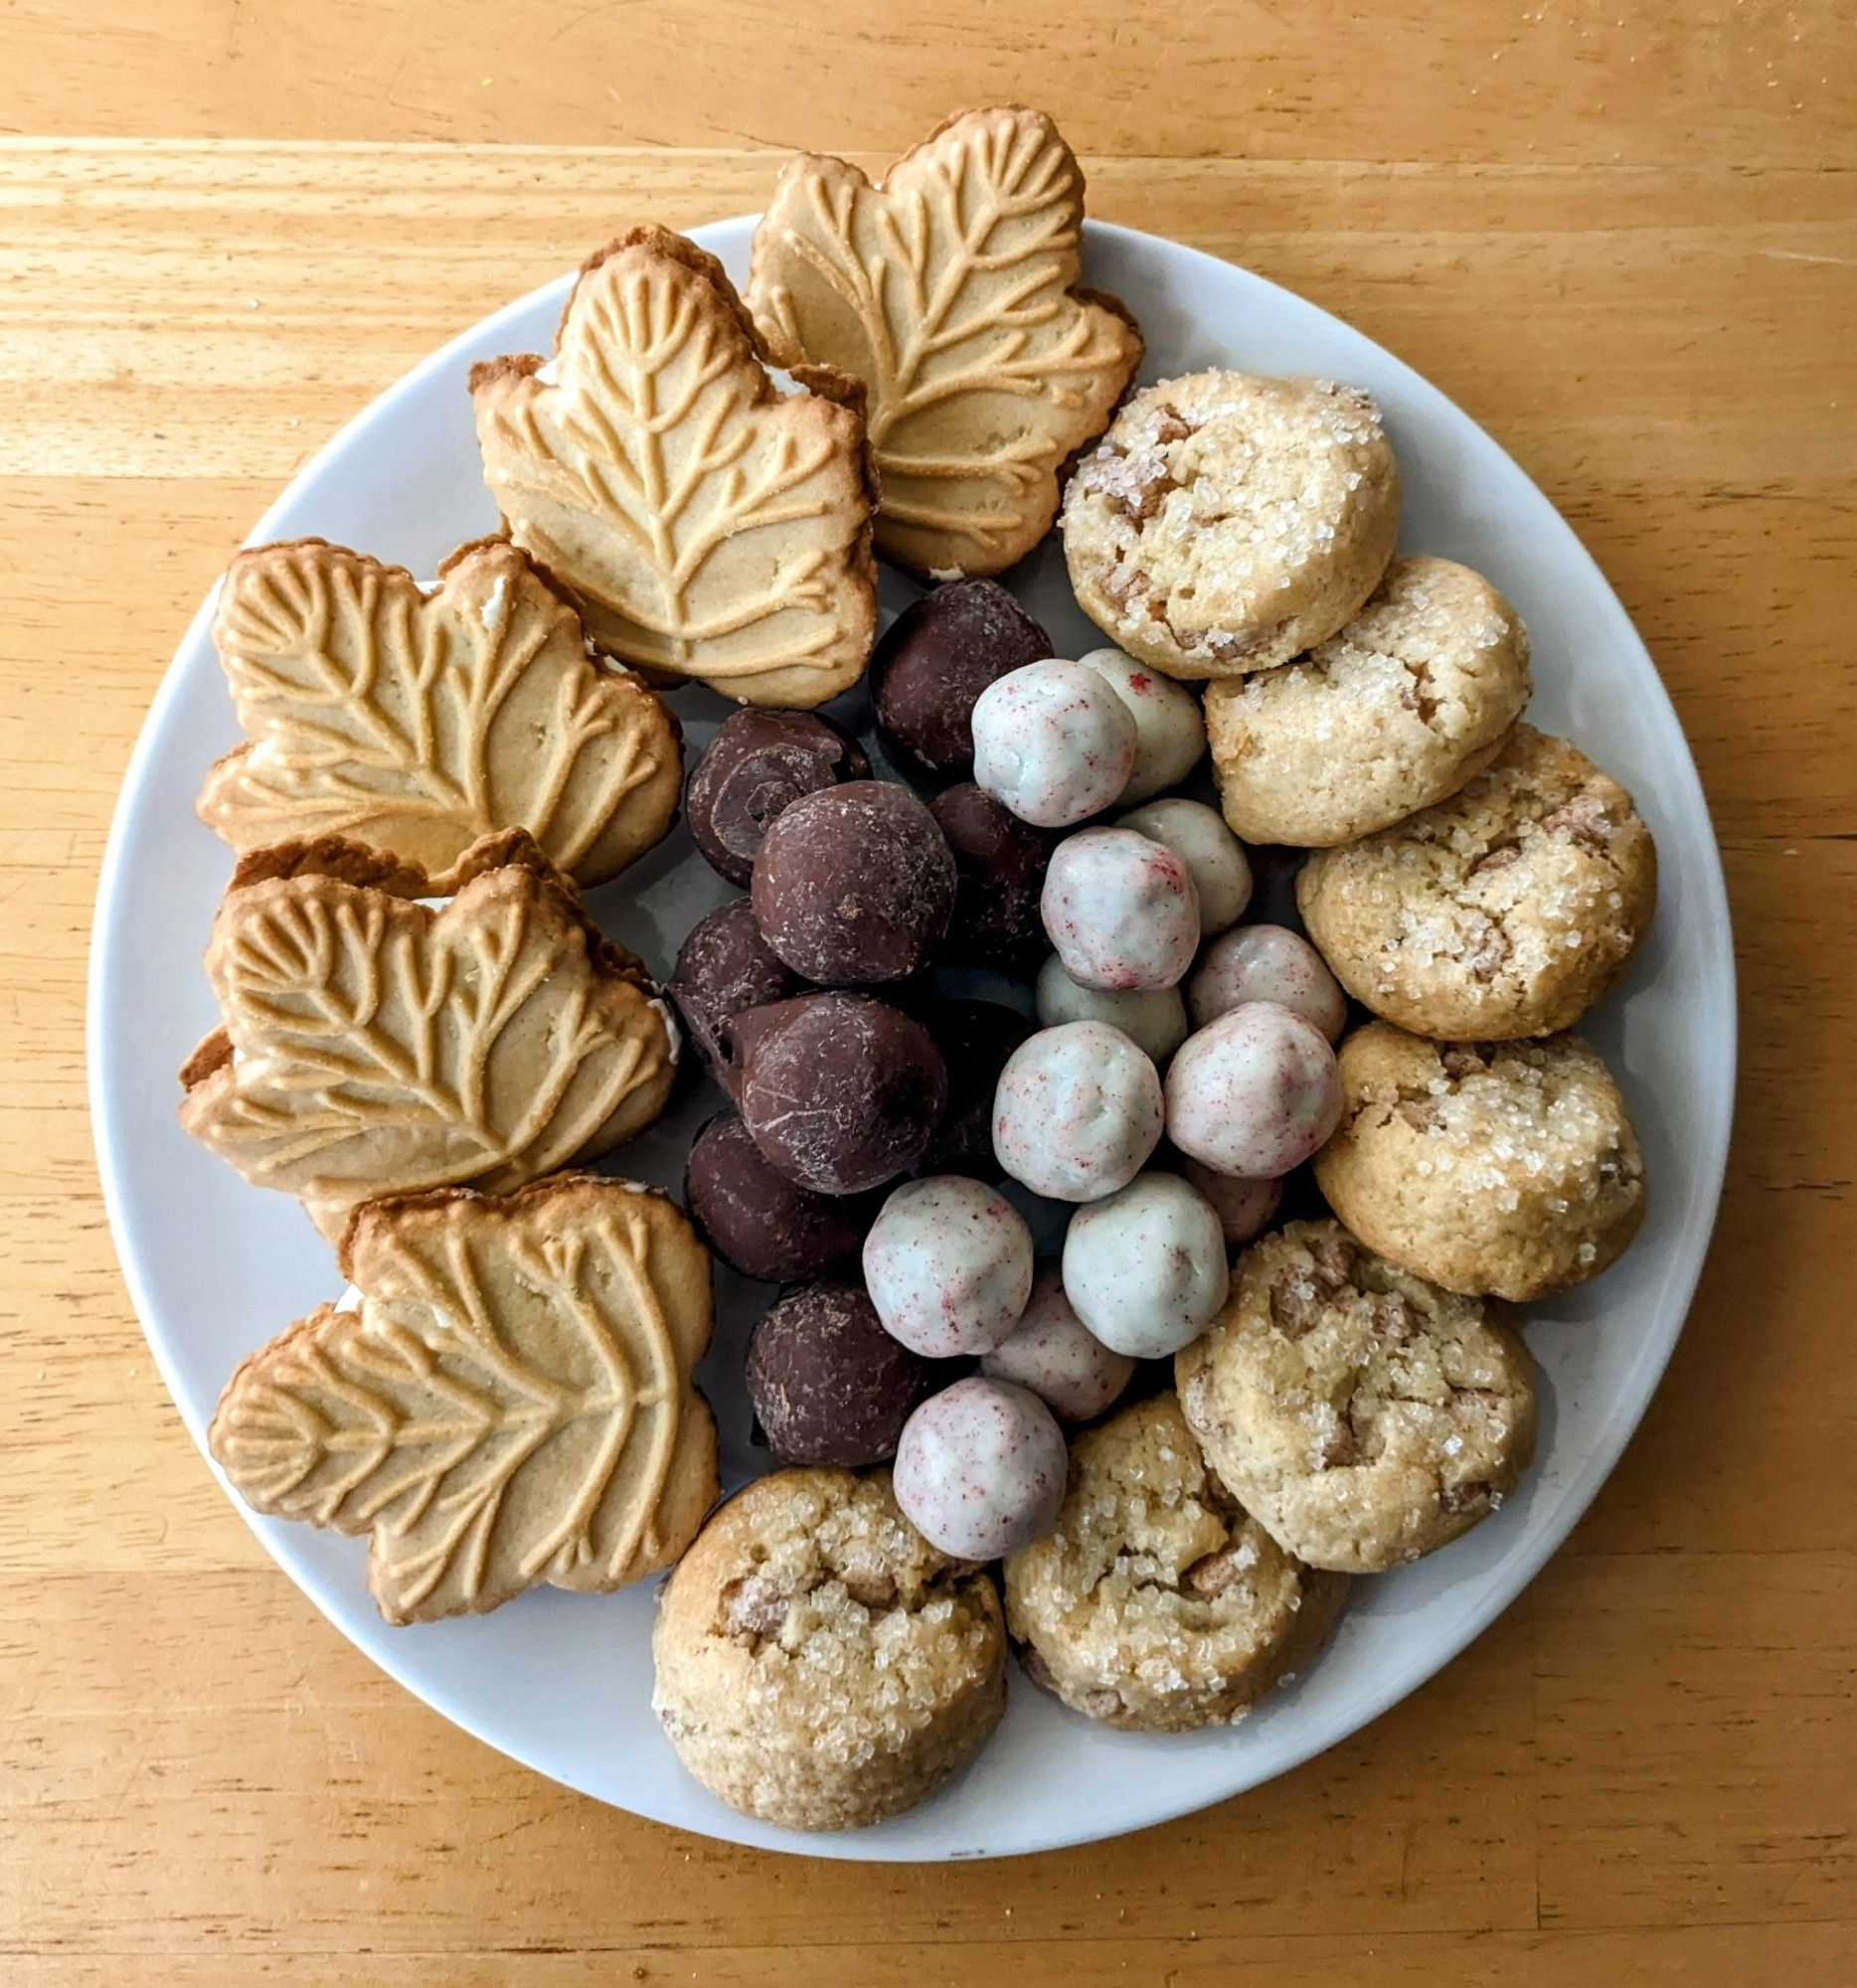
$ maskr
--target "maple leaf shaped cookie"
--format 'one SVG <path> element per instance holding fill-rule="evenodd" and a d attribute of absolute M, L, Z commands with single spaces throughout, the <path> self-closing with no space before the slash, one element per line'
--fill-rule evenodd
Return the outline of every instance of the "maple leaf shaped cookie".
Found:
<path fill-rule="evenodd" d="M 361 1295 L 353 1310 L 325 1304 L 248 1359 L 229 1382 L 209 1430 L 209 1448 L 237 1489 L 258 1511 L 371 1538 L 370 1586 L 386 1619 L 398 1623 L 487 1611 L 535 1584 L 606 1592 L 673 1563 L 696 1534 L 717 1490 L 714 1418 L 690 1378 L 713 1328 L 709 1262 L 686 1218 L 661 1194 L 589 1175 L 565 1175 L 505 1197 L 449 1192 L 369 1203 L 355 1213 L 342 1245 L 342 1270 Z"/>
<path fill-rule="evenodd" d="M 675 817 L 682 771 L 679 730 L 658 696 L 635 677 L 591 657 L 580 619 L 515 548 L 494 540 L 463 546 L 446 561 L 429 597 L 408 572 L 312 538 L 251 549 L 235 557 L 223 584 L 213 632 L 249 742 L 213 766 L 198 804 L 202 818 L 241 851 L 296 838 L 336 835 L 417 863 L 436 881 L 474 841 L 508 827 L 526 828 L 557 865 L 588 886 L 607 880 L 663 837 Z"/>
<path fill-rule="evenodd" d="M 465 1183 L 502 1191 L 608 1150 L 655 1118 L 670 1090 L 677 1047 L 666 1007 L 638 964 L 591 925 L 576 890 L 520 830 L 479 844 L 457 864 L 458 894 L 435 911 L 414 900 L 431 888 L 422 873 L 338 840 L 265 849 L 243 861 L 217 914 L 205 961 L 224 1022 L 182 1070 L 182 1125 L 255 1184 L 299 1195 L 322 1231 L 333 1238 L 357 1201 Z"/>
<path fill-rule="evenodd" d="M 824 364 L 862 379 L 881 494 L 876 540 L 883 556 L 920 577 L 997 574 L 1032 550 L 1050 529 L 1057 510 L 1061 467 L 1102 429 L 1144 356 L 1141 336 L 1119 302 L 1080 288 L 1084 181 L 1076 159 L 1049 118 L 1028 108 L 975 109 L 951 119 L 894 165 L 879 187 L 837 158 L 802 154 L 786 163 L 755 238 L 748 300 L 769 349 L 783 365 Z"/>
<path fill-rule="evenodd" d="M 875 567 L 870 548 L 874 500 L 857 385 L 812 368 L 795 371 L 805 391 L 782 399 L 764 367 L 753 326 L 717 260 L 661 228 L 641 227 L 619 238 L 585 264 L 563 317 L 554 361 L 512 356 L 473 368 L 470 382 L 485 475 L 514 539 L 576 595 L 592 638 L 612 654 L 662 678 L 695 678 L 744 703 L 811 708 L 844 690 L 862 674 L 875 633 Z"/>

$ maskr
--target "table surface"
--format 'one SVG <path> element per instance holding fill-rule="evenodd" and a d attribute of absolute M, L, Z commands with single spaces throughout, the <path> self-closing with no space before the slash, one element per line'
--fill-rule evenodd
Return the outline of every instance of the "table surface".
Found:
<path fill-rule="evenodd" d="M 12 0 L 0 16 L 0 1352 L 12 1412 L 0 1455 L 0 1975 L 11 1985 L 467 1982 L 533 1988 L 582 1979 L 808 1984 L 1120 1982 L 1846 1983 L 1856 1978 L 1852 1286 L 1857 858 L 1857 682 L 1850 635 L 1857 147 L 1849 0 L 1261 0 L 1132 14 L 1123 0 Z M 500 1759 L 378 1676 L 263 1558 L 186 1438 L 131 1317 L 99 1207 L 84 1101 L 82 997 L 92 891 L 114 788 L 166 657 L 233 546 L 321 438 L 438 342 L 642 215 L 683 225 L 760 206 L 782 149 L 835 148 L 874 169 L 953 107 L 1004 96 L 1049 105 L 1087 161 L 1094 211 L 1237 258 L 1340 313 L 1417 365 L 1508 445 L 1573 520 L 1633 612 L 1677 702 L 1710 793 L 1734 902 L 1744 1001 L 1742 1110 L 1716 1246 L 1686 1335 L 1641 1433 L 1575 1538 L 1518 1605 L 1442 1676 L 1350 1742 L 1285 1779 L 1191 1820 L 1095 1849 L 981 1866 L 869 1870 L 742 1852 L 610 1813 Z"/>

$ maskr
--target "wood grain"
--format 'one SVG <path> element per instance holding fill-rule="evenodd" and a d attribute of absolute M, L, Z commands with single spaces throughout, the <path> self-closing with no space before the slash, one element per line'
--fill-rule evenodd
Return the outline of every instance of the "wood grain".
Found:
<path fill-rule="evenodd" d="M 436 1982 L 542 1988 L 585 1978 L 754 1984 L 1230 1982 L 1841 1984 L 1857 1978 L 1852 1484 L 1853 1044 L 1857 1044 L 1857 678 L 1849 635 L 1854 454 L 1846 349 L 1857 300 L 1857 140 L 1847 5 L 1323 1 L 1130 12 L 1119 0 L 857 0 L 779 8 L 745 0 L 14 0 L 0 39 L 0 1361 L 12 1409 L 0 1454 L 0 1978 L 11 1987 Z M 1221 1809 L 1108 1847 L 988 1866 L 867 1871 L 736 1851 L 637 1822 L 556 1789 L 464 1738 L 374 1672 L 265 1561 L 186 1440 L 129 1312 L 98 1205 L 84 1101 L 83 985 L 90 905 L 112 796 L 148 699 L 192 609 L 253 518 L 335 426 L 438 342 L 643 214 L 682 224 L 759 205 L 778 147 L 848 148 L 873 168 L 953 105 L 1002 94 L 1049 103 L 1088 157 L 1094 210 L 1236 257 L 1344 314 L 1433 377 L 1517 454 L 1592 545 L 1653 648 L 1697 752 L 1725 848 L 1743 981 L 1742 1111 L 1718 1241 L 1686 1336 L 1642 1430 L 1574 1540 L 1517 1606 L 1440 1678 L 1328 1757 Z"/>

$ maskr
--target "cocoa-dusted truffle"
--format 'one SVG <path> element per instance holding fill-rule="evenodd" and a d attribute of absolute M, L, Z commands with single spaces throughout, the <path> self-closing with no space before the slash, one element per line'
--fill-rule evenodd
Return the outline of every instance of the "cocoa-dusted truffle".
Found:
<path fill-rule="evenodd" d="M 804 982 L 764 943 L 747 899 L 737 899 L 710 913 L 693 927 L 678 954 L 667 990 L 700 1054 L 725 1090 L 731 1088 L 730 1075 L 722 1048 L 722 1031 L 731 1017 L 747 1009 L 786 999 L 800 991 Z"/>
<path fill-rule="evenodd" d="M 970 772 L 974 752 L 969 719 L 976 699 L 991 682 L 1012 670 L 1052 654 L 1051 639 L 1001 584 L 977 578 L 940 584 L 907 608 L 879 641 L 871 661 L 869 681 L 877 725 L 886 738 L 923 767 L 938 775 Z"/>
<path fill-rule="evenodd" d="M 699 851 L 717 872 L 738 886 L 747 887 L 760 842 L 773 819 L 797 798 L 841 782 L 868 778 L 872 768 L 860 745 L 827 720 L 810 713 L 745 708 L 729 716 L 691 771 L 685 797 L 686 819 Z"/>
<path fill-rule="evenodd" d="M 896 1178 L 916 1165 L 941 1117 L 947 1096 L 943 1059 L 923 1024 L 873 996 L 822 991 L 735 1016 L 726 1036 L 739 1109 L 756 1146 L 789 1179 L 827 1195 L 856 1194 Z"/>
<path fill-rule="evenodd" d="M 752 890 L 754 915 L 770 947 L 796 971 L 814 982 L 849 986 L 905 979 L 925 965 L 947 931 L 957 883 L 954 859 L 934 819 L 913 792 L 899 784 L 867 780 L 815 792 L 792 803 L 769 828 L 756 862 Z"/>
<path fill-rule="evenodd" d="M 693 1143 L 685 1170 L 685 1204 L 716 1254 L 743 1274 L 774 1283 L 812 1277 L 855 1260 L 878 1208 L 876 1196 L 833 1197 L 797 1185 L 775 1168 L 758 1148 L 740 1117 L 728 1111 L 710 1120 Z"/>
<path fill-rule="evenodd" d="M 783 1295 L 757 1324 L 748 1343 L 747 1382 L 751 1404 L 771 1451 L 783 1464 L 858 1467 L 884 1462 L 894 1455 L 904 1422 L 935 1387 L 936 1368 L 886 1333 L 866 1292 L 853 1284 L 827 1279 Z"/>
<path fill-rule="evenodd" d="M 940 1048 L 947 1071 L 948 1095 L 945 1113 L 918 1167 L 923 1174 L 959 1173 L 994 1181 L 1002 1173 L 993 1152 L 992 1109 L 999 1077 L 1015 1050 L 1034 1033 L 1037 1024 L 1017 1011 L 990 1000 L 939 999 L 916 1003 L 915 1011 Z"/>
<path fill-rule="evenodd" d="M 1003 803 L 971 781 L 948 788 L 929 805 L 953 856 L 957 875 L 955 903 L 942 954 L 952 962 L 1010 969 L 1027 967 L 1045 948 L 1039 897 L 1056 837 L 1016 817 Z"/>

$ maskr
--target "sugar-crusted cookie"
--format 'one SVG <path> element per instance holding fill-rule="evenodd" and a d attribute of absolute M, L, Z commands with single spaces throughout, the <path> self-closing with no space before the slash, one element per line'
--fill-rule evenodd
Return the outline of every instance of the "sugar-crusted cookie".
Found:
<path fill-rule="evenodd" d="M 495 539 L 459 547 L 440 567 L 437 588 L 428 595 L 409 572 L 315 538 L 247 549 L 233 559 L 220 593 L 213 634 L 248 741 L 212 766 L 197 805 L 202 818 L 238 850 L 331 834 L 421 866 L 442 892 L 447 869 L 483 835 L 524 828 L 557 866 L 588 887 L 607 880 L 662 838 L 675 818 L 681 772 L 681 730 L 660 697 L 636 677 L 591 653 L 581 618 L 516 548 Z"/>
<path fill-rule="evenodd" d="M 1301 1565 L 1280 1548 L 1214 1475 L 1171 1393 L 1130 1406 L 1073 1443 L 1067 1496 L 1054 1534 L 1012 1556 L 1004 1566 L 1008 1624 L 1027 1673 L 1073 1709 L 1106 1725 L 1168 1733 L 1235 1721 L 1316 1650 L 1334 1622 L 1347 1587 L 1342 1577 Z"/>
<path fill-rule="evenodd" d="M 1346 990 L 1380 1016 L 1414 1032 L 1449 1040 L 1498 1040 L 1550 1034 L 1566 1028 L 1615 982 L 1648 927 L 1655 902 L 1656 868 L 1653 840 L 1626 791 L 1570 744 L 1521 725 L 1497 759 L 1454 796 L 1359 843 L 1313 853 L 1297 878 L 1297 900 L 1308 931 Z"/>
<path fill-rule="evenodd" d="M 1240 836 L 1254 841 L 1308 847 L 1336 845 L 1379 830 L 1453 793 L 1499 752 L 1530 697 L 1529 644 L 1522 623 L 1506 599 L 1480 576 L 1447 560 L 1395 558 L 1370 601 L 1344 627 L 1291 664 L 1207 687 L 1206 717 L 1226 819 Z"/>
<path fill-rule="evenodd" d="M 653 1638 L 654 1708 L 685 1766 L 729 1806 L 780 1826 L 818 1831 L 866 1825 L 914 1806 L 980 1747 L 1000 1719 L 1005 1700 L 1003 1625 L 992 1578 L 935 1551 L 899 1512 L 886 1472 L 862 1478 L 839 1469 L 788 1469 L 760 1478 L 719 1510 L 687 1553 L 664 1589 Z"/>
<path fill-rule="evenodd" d="M 452 868 L 455 896 L 435 911 L 417 901 L 432 889 L 423 872 L 334 839 L 259 850 L 242 861 L 218 912 L 204 961 L 224 1019 L 182 1068 L 181 1124 L 254 1184 L 299 1195 L 325 1235 L 335 1238 L 356 1202 L 463 1184 L 501 1192 L 611 1149 L 655 1118 L 669 1093 L 677 1051 L 675 1023 L 636 959 L 598 933 L 575 889 L 520 830 L 476 844 Z"/>
<path fill-rule="evenodd" d="M 667 679 L 695 678 L 744 703 L 815 708 L 863 674 L 876 630 L 872 519 L 875 495 L 857 385 L 818 367 L 792 369 L 803 391 L 783 399 L 769 377 L 751 321 L 717 260 L 664 229 L 644 225 L 616 239 L 585 264 L 563 317 L 553 360 L 511 355 L 473 368 L 469 380 L 485 476 L 513 539 L 574 593 L 594 642 L 623 661 Z"/>
<path fill-rule="evenodd" d="M 1566 1034 L 1538 1042 L 1438 1044 L 1372 1022 L 1345 1040 L 1338 1059 L 1345 1100 L 1341 1124 L 1314 1160 L 1317 1182 L 1341 1222 L 1373 1251 L 1448 1290 L 1525 1301 L 1588 1280 L 1606 1268 L 1629 1243 L 1643 1217 L 1645 1186 L 1640 1148 L 1623 1100 L 1598 1053 L 1578 1035 Z"/>
<path fill-rule="evenodd" d="M 229 1382 L 209 1430 L 209 1447 L 233 1484 L 257 1511 L 370 1537 L 370 1586 L 387 1620 L 402 1622 L 488 1611 L 534 1584 L 605 1592 L 670 1565 L 695 1535 L 717 1491 L 714 1419 L 690 1376 L 711 1335 L 710 1263 L 687 1220 L 663 1194 L 591 1175 L 561 1175 L 504 1197 L 453 1191 L 370 1201 L 353 1214 L 341 1245 L 341 1272 L 361 1293 L 355 1309 L 325 1304 L 248 1359 Z"/>
<path fill-rule="evenodd" d="M 1235 1268 L 1231 1297 L 1214 1327 L 1176 1356 L 1176 1380 L 1184 1412 L 1214 1469 L 1286 1551 L 1314 1566 L 1354 1574 L 1384 1570 L 1435 1551 L 1488 1515 L 1515 1486 L 1533 1455 L 1536 1424 L 1534 1365 L 1521 1339 L 1477 1298 L 1448 1293 L 1375 1256 L 1332 1221 L 1292 1223 L 1248 1248 Z"/>
<path fill-rule="evenodd" d="M 1080 288 L 1084 180 L 1073 153 L 1043 112 L 1011 106 L 970 110 L 948 120 L 892 166 L 879 187 L 840 159 L 803 154 L 785 164 L 756 235 L 747 299 L 779 364 L 820 363 L 862 380 L 881 492 L 876 536 L 883 556 L 920 577 L 998 574 L 1042 540 L 1057 512 L 1061 466 L 1100 431 L 1143 357 L 1143 343 L 1130 315 L 1116 300 Z"/>
<path fill-rule="evenodd" d="M 1400 488 L 1397 468 L 1374 403 L 1361 391 L 1326 382 L 1210 371 L 1165 382 L 1134 394 L 1069 484 L 1063 514 L 1064 545 L 1078 604 L 1127 653 L 1169 675 L 1190 680 L 1236 676 L 1280 665 L 1338 631 L 1368 599 L 1384 573 L 1397 534 Z"/>

